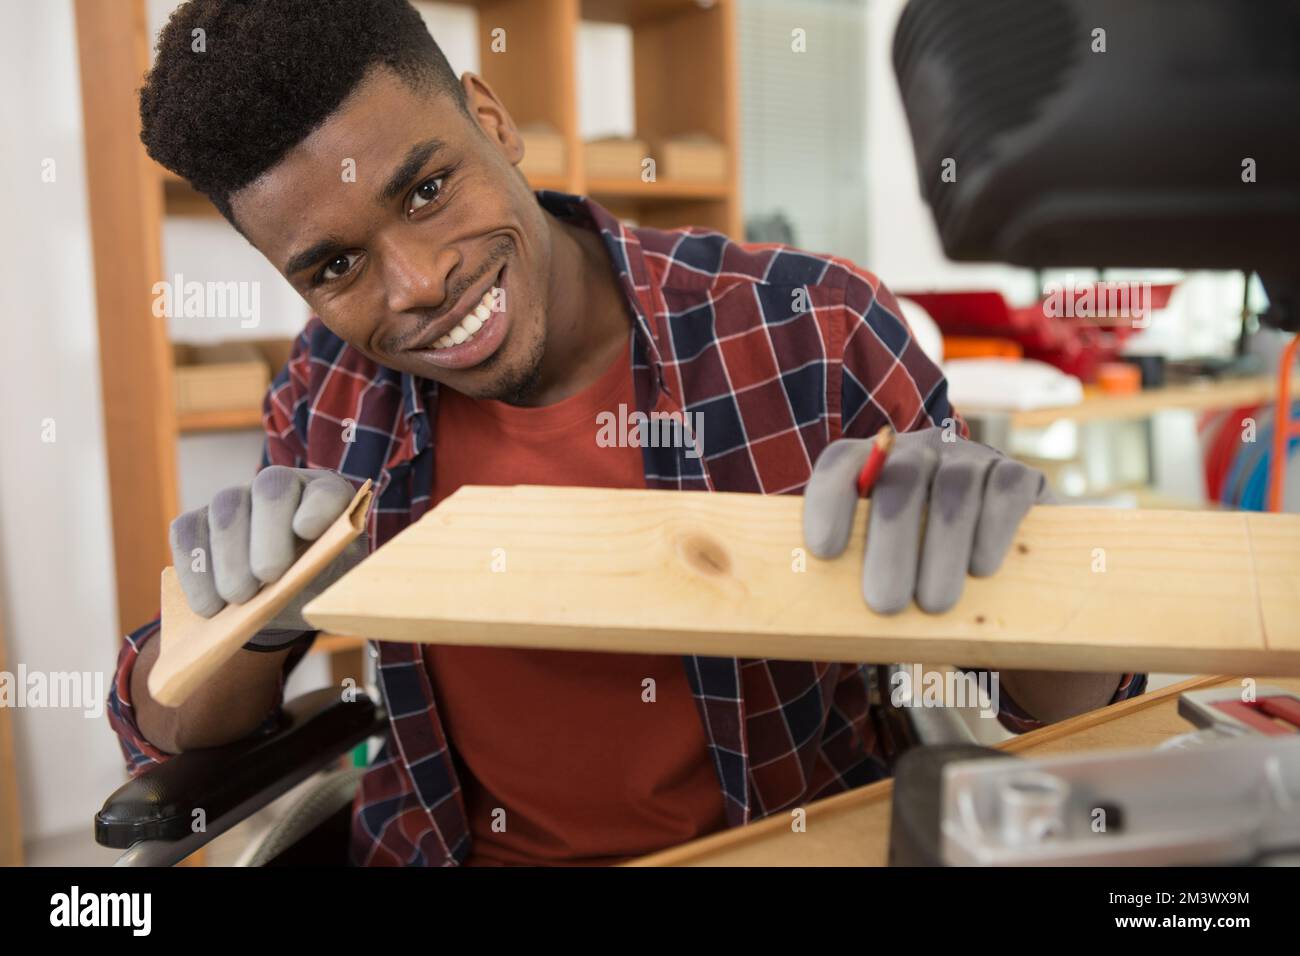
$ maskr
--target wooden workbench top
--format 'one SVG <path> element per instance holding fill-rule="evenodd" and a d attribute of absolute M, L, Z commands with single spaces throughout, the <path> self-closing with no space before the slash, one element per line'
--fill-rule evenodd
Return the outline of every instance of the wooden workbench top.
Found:
<path fill-rule="evenodd" d="M 806 809 L 806 832 L 792 832 L 790 813 L 783 812 L 744 827 L 726 831 L 630 862 L 631 866 L 886 866 L 888 850 L 892 780 L 887 780 L 809 804 Z M 1023 756 L 1046 756 L 1093 750 L 1154 747 L 1169 738 L 1196 729 L 1177 714 L 1177 697 L 1181 692 L 1237 681 L 1227 677 L 1199 677 L 1018 736 L 997 746 Z M 1259 681 L 1300 692 L 1300 677 Z"/>

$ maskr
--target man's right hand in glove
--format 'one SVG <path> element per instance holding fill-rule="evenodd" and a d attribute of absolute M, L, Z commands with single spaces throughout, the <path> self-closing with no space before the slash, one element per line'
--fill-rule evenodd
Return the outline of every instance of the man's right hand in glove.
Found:
<path fill-rule="evenodd" d="M 209 618 L 228 604 L 246 603 L 265 585 L 279 579 L 309 545 L 343 513 L 354 496 L 353 486 L 331 471 L 270 466 L 260 471 L 250 484 L 221 490 L 207 506 L 179 515 L 171 524 L 169 538 L 178 581 L 192 610 Z M 162 750 L 173 753 L 232 742 L 248 735 L 279 705 L 283 664 L 291 646 L 313 630 L 300 614 L 301 607 L 368 554 L 368 539 L 362 534 L 236 654 L 226 666 L 177 708 L 162 707 L 147 692 L 147 677 L 158 655 L 160 640 L 147 641 L 132 671 L 131 692 L 138 725 L 148 739 Z"/>
<path fill-rule="evenodd" d="M 330 471 L 270 466 L 260 471 L 251 484 L 218 491 L 208 506 L 179 515 L 170 526 L 170 543 L 178 580 L 192 610 L 205 617 L 212 617 L 226 605 L 246 603 L 265 585 L 278 580 L 311 542 L 318 538 L 345 510 L 354 496 L 354 488 L 339 475 Z M 249 650 L 274 649 L 291 644 L 312 629 L 300 614 L 302 607 L 368 554 L 367 536 L 361 535 L 246 645 Z"/>

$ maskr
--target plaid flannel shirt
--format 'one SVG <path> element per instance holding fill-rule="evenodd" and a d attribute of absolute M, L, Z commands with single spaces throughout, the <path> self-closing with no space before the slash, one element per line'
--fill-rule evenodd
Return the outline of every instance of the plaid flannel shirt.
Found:
<path fill-rule="evenodd" d="M 913 341 L 896 301 L 876 277 L 847 260 L 774 245 L 742 244 L 705 229 L 628 228 L 590 199 L 542 190 L 536 198 L 551 214 L 599 231 L 635 319 L 630 356 L 639 411 L 704 416 L 702 455 L 686 454 L 684 441 L 642 449 L 649 488 L 800 494 L 821 451 L 839 437 L 869 437 L 887 423 L 900 432 L 931 427 L 951 418 L 966 438 L 966 425 L 949 404 L 943 375 Z M 684 662 L 732 827 L 887 776 L 869 711 L 866 665 L 685 656 Z M 369 517 L 370 545 L 377 548 L 428 511 L 434 473 L 437 383 L 379 366 L 356 352 L 314 318 L 306 326 L 264 401 L 265 448 L 262 463 L 335 470 L 358 486 L 371 478 L 378 500 Z M 353 813 L 351 861 L 359 865 L 456 865 L 468 856 L 470 837 L 453 763 L 419 645 L 378 642 L 379 680 L 391 723 L 384 742 L 361 782 Z M 127 636 L 120 657 L 108 713 L 133 775 L 168 758 L 140 734 L 130 700 L 130 674 L 140 648 L 159 630 L 156 620 Z M 1003 692 L 999 719 L 1017 732 L 1037 725 Z M 1116 692 L 1116 700 L 1142 692 L 1141 674 Z M 301 649 L 290 656 L 285 673 L 301 659 Z M 347 423 L 356 423 L 350 442 L 343 439 Z"/>

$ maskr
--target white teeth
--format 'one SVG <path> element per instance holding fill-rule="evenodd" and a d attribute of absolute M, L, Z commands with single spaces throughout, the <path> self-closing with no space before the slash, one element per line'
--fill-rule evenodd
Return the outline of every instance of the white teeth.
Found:
<path fill-rule="evenodd" d="M 435 342 L 433 348 L 437 350 L 460 344 L 467 340 L 480 330 L 492 315 L 496 289 L 494 288 L 487 291 L 481 299 L 479 304 L 456 326 Z"/>

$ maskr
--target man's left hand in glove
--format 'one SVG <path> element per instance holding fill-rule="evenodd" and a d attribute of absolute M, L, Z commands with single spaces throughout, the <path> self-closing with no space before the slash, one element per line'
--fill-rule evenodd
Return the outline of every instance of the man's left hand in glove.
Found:
<path fill-rule="evenodd" d="M 1043 474 L 982 444 L 960 439 L 946 430 L 936 427 L 898 435 L 873 487 L 863 563 L 862 594 L 869 607 L 881 614 L 899 613 L 915 599 L 921 610 L 940 614 L 952 608 L 960 598 L 967 575 L 990 576 L 1000 568 L 1024 516 L 1034 505 L 1056 503 Z M 835 440 L 819 456 L 805 491 L 803 521 L 805 547 L 817 558 L 832 559 L 842 555 L 849 541 L 858 499 L 857 477 L 872 451 L 875 438 Z M 1041 721 L 1051 722 L 1109 704 L 1124 675 L 1081 672 L 1001 671 L 1001 687 L 1025 710 Z"/>

